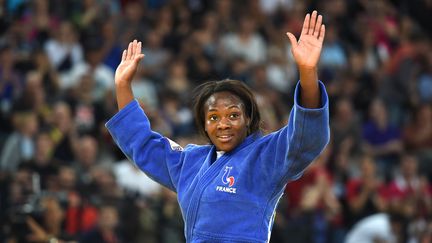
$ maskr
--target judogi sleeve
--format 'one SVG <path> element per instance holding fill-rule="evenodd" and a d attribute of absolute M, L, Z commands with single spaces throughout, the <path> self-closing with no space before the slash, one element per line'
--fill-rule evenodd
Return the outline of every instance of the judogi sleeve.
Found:
<path fill-rule="evenodd" d="M 147 174 L 150 178 L 176 192 L 176 187 L 181 167 L 182 148 L 172 141 L 158 133 L 151 130 L 150 124 L 149 120 L 140 106 L 137 100 L 134 100 L 112 117 L 105 125 L 116 143 L 129 160 L 133 161 L 139 168 Z"/>
<path fill-rule="evenodd" d="M 314 109 L 309 109 L 302 107 L 299 103 L 300 95 L 300 83 L 297 84 L 294 97 L 294 105 L 291 111 L 287 125 L 275 133 L 269 134 L 266 153 L 272 157 L 267 161 L 273 161 L 267 165 L 268 173 L 275 178 L 282 178 L 285 180 L 294 180 L 299 178 L 307 167 L 323 150 L 329 141 L 330 135 L 328 101 L 328 97 L 323 83 L 319 81 L 319 85 L 321 96 L 321 107 Z"/>

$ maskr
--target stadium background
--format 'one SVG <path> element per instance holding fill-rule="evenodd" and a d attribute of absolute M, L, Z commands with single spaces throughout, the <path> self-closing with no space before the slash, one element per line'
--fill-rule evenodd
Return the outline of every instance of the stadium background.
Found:
<path fill-rule="evenodd" d="M 327 30 L 319 68 L 320 79 L 326 84 L 330 98 L 332 142 L 300 180 L 290 183 L 278 209 L 271 242 L 343 242 L 346 234 L 360 219 L 382 212 L 392 215 L 396 211 L 402 220 L 398 234 L 403 242 L 430 242 L 432 231 L 432 201 L 432 62 L 431 27 L 432 0 L 333 0 L 323 1 L 281 0 L 217 1 L 187 0 L 0 0 L 0 242 L 24 242 L 52 235 L 65 240 L 77 240 L 81 242 L 184 242 L 182 221 L 175 195 L 152 182 L 128 163 L 111 139 L 103 124 L 116 112 L 113 76 L 122 51 L 131 39 L 142 40 L 145 56 L 133 86 L 134 92 L 150 118 L 154 129 L 181 144 L 206 142 L 195 133 L 190 107 L 190 90 L 203 81 L 229 78 L 242 80 L 253 88 L 260 104 L 265 132 L 274 131 L 285 124 L 292 104 L 293 86 L 298 78 L 285 32 L 290 31 L 298 36 L 305 13 L 317 9 L 324 17 Z M 35 221 L 27 221 L 30 214 Z"/>

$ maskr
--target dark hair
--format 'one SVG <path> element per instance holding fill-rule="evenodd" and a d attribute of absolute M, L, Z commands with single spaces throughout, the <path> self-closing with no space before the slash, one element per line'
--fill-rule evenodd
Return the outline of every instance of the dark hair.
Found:
<path fill-rule="evenodd" d="M 247 135 L 249 135 L 260 130 L 261 130 L 261 119 L 260 114 L 257 103 L 255 99 L 254 95 L 247 85 L 242 82 L 237 80 L 232 80 L 226 79 L 219 81 L 209 81 L 199 85 L 195 88 L 193 92 L 194 96 L 193 103 L 193 110 L 195 122 L 199 133 L 204 136 L 208 138 L 208 136 L 205 130 L 205 113 L 204 109 L 205 103 L 209 97 L 215 93 L 225 91 L 229 92 L 239 97 L 244 105 L 245 114 L 250 120 L 248 128 Z"/>

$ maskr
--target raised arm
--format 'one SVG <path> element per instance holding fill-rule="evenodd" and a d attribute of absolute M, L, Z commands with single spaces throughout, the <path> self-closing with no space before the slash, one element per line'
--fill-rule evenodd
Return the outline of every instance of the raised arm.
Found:
<path fill-rule="evenodd" d="M 312 15 L 308 13 L 305 18 L 300 37 L 298 41 L 292 33 L 288 32 L 287 35 L 292 46 L 292 54 L 298 67 L 300 76 L 301 94 L 300 104 L 306 108 L 316 108 L 320 107 L 320 93 L 318 83 L 318 78 L 317 67 L 321 52 L 325 34 L 325 27 L 322 23 L 322 16 L 318 15 L 317 11 L 313 11 Z"/>
<path fill-rule="evenodd" d="M 130 42 L 127 49 L 123 51 L 121 62 L 118 66 L 115 73 L 115 80 L 116 94 L 119 111 L 120 110 L 130 103 L 134 98 L 131 85 L 132 80 L 137 70 L 139 61 L 145 56 L 141 52 L 142 43 L 135 40 Z"/>

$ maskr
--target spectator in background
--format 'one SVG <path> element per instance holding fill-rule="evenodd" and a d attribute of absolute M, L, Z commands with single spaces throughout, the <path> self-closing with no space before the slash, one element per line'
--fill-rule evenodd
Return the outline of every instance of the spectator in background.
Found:
<path fill-rule="evenodd" d="M 52 159 L 53 150 L 54 146 L 53 142 L 48 132 L 40 131 L 35 137 L 35 153 L 32 159 L 28 163 L 29 166 L 34 173 L 37 173 L 40 178 L 40 185 L 41 190 L 51 190 L 56 189 L 56 178 L 58 171 L 58 163 Z"/>
<path fill-rule="evenodd" d="M 250 17 L 244 16 L 246 15 L 241 15 L 239 21 L 238 31 L 227 34 L 220 39 L 220 48 L 222 49 L 220 53 L 225 55 L 226 60 L 232 60 L 236 58 L 244 58 L 244 59 L 248 65 L 255 65 L 261 63 L 265 61 L 267 56 L 266 51 L 264 39 L 262 37 L 256 29 L 256 25 L 255 20 Z"/>
<path fill-rule="evenodd" d="M 432 166 L 430 162 L 432 161 L 432 104 L 423 104 L 415 109 L 412 119 L 408 122 L 404 128 L 403 133 L 403 138 L 406 148 L 416 154 L 419 159 L 419 170 L 423 172 L 428 178 L 430 181 L 432 178 Z"/>
<path fill-rule="evenodd" d="M 432 212 L 432 201 L 431 186 L 426 177 L 418 172 L 418 160 L 414 155 L 406 153 L 401 156 L 400 166 L 393 181 L 389 183 L 386 194 L 388 202 L 397 210 L 404 213 L 408 216 L 424 218 L 429 217 Z"/>
<path fill-rule="evenodd" d="M 387 176 L 391 175 L 393 169 L 397 163 L 397 157 L 402 152 L 402 148 L 401 132 L 399 128 L 390 123 L 388 115 L 387 107 L 382 99 L 377 98 L 372 101 L 369 107 L 369 116 L 367 121 L 363 126 L 363 151 L 367 154 L 369 154 L 374 157 L 378 166 L 379 173 Z"/>
<path fill-rule="evenodd" d="M 116 36 L 117 31 L 116 26 L 117 28 L 115 19 L 112 17 L 107 19 L 102 23 L 101 38 L 103 40 L 102 53 L 103 63 L 109 67 L 114 72 L 121 58 L 121 54 L 122 50 L 120 41 L 118 36 Z"/>
<path fill-rule="evenodd" d="M 427 103 L 432 103 L 432 55 L 429 50 L 429 52 L 428 53 L 424 55 L 420 68 L 417 81 L 417 84 L 415 88 L 416 89 L 419 96 L 419 98 L 420 102 Z"/>
<path fill-rule="evenodd" d="M 144 59 L 141 65 L 142 67 L 141 71 L 143 75 L 157 81 L 163 80 L 166 76 L 164 67 L 169 64 L 171 58 L 171 54 L 163 46 L 163 37 L 160 32 L 152 31 L 147 35 L 143 44 L 143 52 L 146 53 L 147 58 Z"/>
<path fill-rule="evenodd" d="M 149 178 L 146 174 L 141 171 L 127 160 L 123 160 L 116 163 L 113 168 L 113 172 L 115 173 L 115 176 L 120 187 L 124 189 L 126 194 L 139 194 L 145 198 L 149 198 L 154 197 L 159 194 L 160 190 L 161 190 L 161 186 Z"/>
<path fill-rule="evenodd" d="M 44 47 L 45 51 L 46 52 L 51 63 L 54 67 L 60 74 L 60 87 L 62 91 L 70 88 L 74 86 L 74 82 L 75 80 L 68 78 L 69 72 L 77 65 L 84 61 L 84 55 L 82 46 L 78 40 L 79 37 L 77 31 L 74 27 L 72 23 L 67 21 L 63 21 L 60 25 L 59 32 L 56 32 L 53 37 L 49 39 L 46 43 Z"/>
<path fill-rule="evenodd" d="M 19 72 L 15 68 L 16 55 L 12 48 L 8 45 L 0 46 L 0 64 L 1 62 L 0 71 L 0 80 L 1 78 L 0 87 L 0 109 L 2 113 L 7 114 L 11 111 L 12 106 L 15 99 L 21 96 L 21 93 L 25 86 Z"/>
<path fill-rule="evenodd" d="M 32 47 L 38 48 L 43 48 L 46 41 L 48 40 L 51 33 L 53 29 L 58 29 L 60 22 L 60 17 L 50 13 L 50 0 L 36 0 L 29 2 L 29 11 L 24 14 L 20 21 L 21 25 L 26 27 L 27 39 L 31 44 Z"/>
<path fill-rule="evenodd" d="M 395 212 L 394 214 L 379 213 L 367 217 L 358 222 L 348 233 L 345 242 L 348 243 L 393 243 L 404 242 L 403 240 L 404 234 L 403 229 L 405 220 L 404 217 Z"/>
<path fill-rule="evenodd" d="M 34 135 L 37 133 L 39 124 L 35 113 L 31 111 L 15 111 L 12 118 L 15 130 L 10 134 L 6 140 L 0 155 L 0 166 L 1 170 L 6 171 L 11 173 L 15 173 L 18 167 L 21 163 L 31 159 L 35 155 L 35 150 Z"/>
<path fill-rule="evenodd" d="M 338 37 L 338 32 L 337 25 L 330 25 L 334 28 L 329 28 L 327 35 L 326 45 L 323 49 L 321 61 L 320 66 L 325 69 L 329 69 L 335 72 L 339 70 L 343 70 L 347 65 L 348 57 L 347 59 L 346 53 L 341 42 Z"/>
<path fill-rule="evenodd" d="M 376 164 L 372 156 L 365 155 L 361 158 L 360 165 L 360 174 L 358 178 L 353 178 L 348 181 L 346 185 L 346 195 L 349 208 L 349 214 L 345 215 L 349 226 L 351 226 L 363 218 L 376 213 L 383 212 L 386 208 L 387 204 L 385 196 L 385 184 L 378 177 L 379 173 L 376 169 Z"/>
<path fill-rule="evenodd" d="M 178 93 L 173 93 L 168 90 L 161 98 L 161 115 L 163 119 L 167 122 L 171 128 L 173 137 L 185 136 L 192 133 L 194 129 L 193 116 L 192 111 L 183 104 L 187 102 L 186 99 L 182 99 L 178 96 Z M 183 103 L 182 100 L 186 100 Z"/>
<path fill-rule="evenodd" d="M 77 147 L 75 152 L 75 156 L 76 160 L 73 164 L 75 168 L 73 168 L 77 171 L 78 179 L 78 184 L 84 187 L 88 186 L 92 181 L 91 171 L 93 167 L 99 164 L 97 159 L 98 157 L 98 144 L 96 139 L 92 136 L 88 135 L 84 135 L 78 139 L 77 143 Z"/>
<path fill-rule="evenodd" d="M 217 71 L 222 71 L 221 63 L 215 63 L 216 49 L 216 36 L 212 36 L 218 33 L 206 33 L 206 29 L 195 33 L 184 43 L 182 43 L 181 52 L 187 66 L 187 73 L 188 77 L 193 84 L 197 85 L 203 80 L 209 80 L 214 79 L 217 75 Z M 211 31 L 216 31 L 214 30 L 208 30 Z"/>
<path fill-rule="evenodd" d="M 359 119 L 351 101 L 347 96 L 346 98 L 342 98 L 336 101 L 334 114 L 331 126 L 334 149 L 334 154 L 347 154 L 350 156 L 354 156 L 360 154 L 360 144 L 359 142 L 361 138 L 360 123 Z"/>
<path fill-rule="evenodd" d="M 280 99 L 277 91 L 269 85 L 269 81 L 266 76 L 266 67 L 262 65 L 255 67 L 253 73 L 252 78 L 252 85 L 256 91 L 255 92 L 257 102 L 258 106 L 261 111 L 262 121 L 262 127 L 265 132 L 275 131 L 283 126 L 282 120 L 289 115 L 286 112 L 288 109 Z"/>
<path fill-rule="evenodd" d="M 112 170 L 110 165 L 97 165 L 92 167 L 90 174 L 91 178 L 91 182 L 88 186 L 87 197 L 95 201 L 94 203 L 102 202 L 106 202 L 117 203 L 122 196 L 123 196 L 123 192 L 117 183 L 115 175 Z"/>
<path fill-rule="evenodd" d="M 149 27 L 149 23 L 150 23 L 148 14 L 146 8 L 138 1 L 124 1 L 123 10 L 123 14 L 117 23 L 119 32 L 118 35 L 121 39 L 120 40 L 121 45 L 125 46 L 131 38 L 135 37 L 144 40 L 147 35 L 148 37 Z"/>
<path fill-rule="evenodd" d="M 181 218 L 181 211 L 177 205 L 177 201 L 176 194 L 166 188 L 162 188 L 160 193 L 158 196 L 158 201 L 156 203 L 157 218 L 158 222 L 157 233 L 159 243 L 165 243 L 178 242 L 182 240 L 183 236 L 183 230 L 184 224 Z"/>
<path fill-rule="evenodd" d="M 61 206 L 58 199 L 52 196 L 47 196 L 42 198 L 40 202 L 40 206 L 43 210 L 42 215 L 42 222 L 37 222 L 34 218 L 30 217 L 27 218 L 26 222 L 31 232 L 26 238 L 30 242 L 64 242 L 69 243 L 76 242 L 73 237 L 69 235 L 65 232 L 63 228 L 62 223 L 64 219 L 64 211 Z"/>
<path fill-rule="evenodd" d="M 330 173 L 327 171 L 326 166 L 330 158 L 331 152 L 331 146 L 329 146 L 322 153 L 305 172 L 301 178 L 288 184 L 285 190 L 288 201 L 288 214 L 286 232 L 285 236 L 287 241 L 291 240 L 294 242 L 326 242 L 327 232 L 330 232 L 331 225 L 330 224 L 338 215 L 340 211 L 340 204 L 332 191 L 333 183 Z"/>
<path fill-rule="evenodd" d="M 231 32 L 235 30 L 235 23 L 234 18 L 235 16 L 233 10 L 234 12 L 233 2 L 229 0 L 220 0 L 222 1 L 217 1 L 213 3 L 214 8 L 219 20 L 218 23 L 219 27 L 218 27 L 221 32 L 224 33 Z"/>
<path fill-rule="evenodd" d="M 46 94 L 50 94 L 45 96 L 47 103 L 52 103 L 59 98 L 59 87 L 60 83 L 59 76 L 57 72 L 50 62 L 46 53 L 41 49 L 36 49 L 33 54 L 34 58 L 32 61 L 34 66 L 35 72 L 39 74 L 42 80 L 41 84 Z"/>
<path fill-rule="evenodd" d="M 93 229 L 83 234 L 79 242 L 84 243 L 92 243 L 96 242 L 103 243 L 123 243 L 122 237 L 117 230 L 117 226 L 119 222 L 118 210 L 115 205 L 102 205 L 98 207 L 99 209 L 99 214 L 97 224 Z"/>
<path fill-rule="evenodd" d="M 59 196 L 61 196 L 64 201 L 65 218 L 64 223 L 65 230 L 68 234 L 76 236 L 91 229 L 91 228 L 95 226 L 98 215 L 98 213 L 95 205 L 90 202 L 90 198 L 82 191 L 78 184 L 78 176 L 73 167 L 67 165 L 59 166 L 57 178 L 58 185 L 57 186 L 57 192 Z"/>
<path fill-rule="evenodd" d="M 88 43 L 88 45 L 85 54 L 85 60 L 83 60 L 79 63 L 73 66 L 67 76 L 64 76 L 63 79 L 67 78 L 74 88 L 75 88 L 83 76 L 87 75 L 91 77 L 92 85 L 92 101 L 100 101 L 107 91 L 111 91 L 113 87 L 111 80 L 113 79 L 114 73 L 111 68 L 103 63 L 103 52 L 102 47 L 100 43 Z"/>
<path fill-rule="evenodd" d="M 57 101 L 53 106 L 53 111 L 50 120 L 52 127 L 50 134 L 55 144 L 54 154 L 54 158 L 58 160 L 62 163 L 70 164 L 75 158 L 74 151 L 76 144 L 77 138 L 77 134 L 76 127 L 73 121 L 73 116 L 72 111 L 70 107 L 67 103 L 62 101 Z"/>
<path fill-rule="evenodd" d="M 179 60 L 175 60 L 170 63 L 168 67 L 168 74 L 164 82 L 165 87 L 164 88 L 175 95 L 179 102 L 184 103 L 190 98 L 185 95 L 191 90 L 192 84 L 189 80 L 187 67 L 185 62 L 180 59 Z M 193 47 L 196 48 L 198 47 Z"/>
<path fill-rule="evenodd" d="M 43 78 L 39 72 L 33 71 L 28 71 L 25 78 L 26 85 L 24 89 L 21 97 L 15 101 L 15 106 L 22 107 L 22 109 L 27 109 L 32 111 L 36 113 L 37 117 L 41 122 L 41 127 L 46 123 L 51 111 L 49 106 L 46 102 L 46 92 L 43 85 Z"/>

